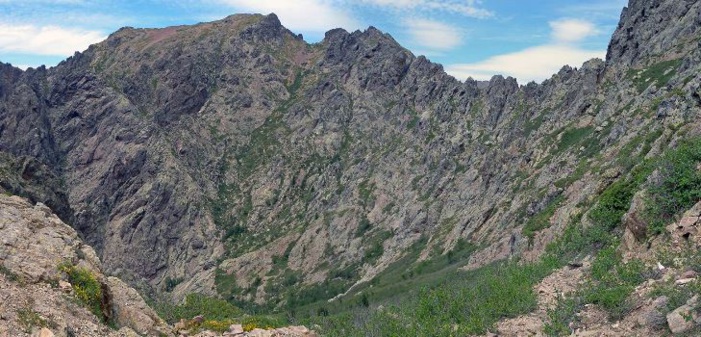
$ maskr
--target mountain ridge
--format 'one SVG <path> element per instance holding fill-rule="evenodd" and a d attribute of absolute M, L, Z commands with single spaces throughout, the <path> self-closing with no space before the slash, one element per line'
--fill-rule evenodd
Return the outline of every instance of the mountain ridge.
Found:
<path fill-rule="evenodd" d="M 284 281 L 312 288 L 329 281 L 334 292 L 320 296 L 330 298 L 369 281 L 403 256 L 411 245 L 425 241 L 418 261 L 449 253 L 462 238 L 479 248 L 466 262 L 470 269 L 512 256 L 536 256 L 581 209 L 581 204 L 623 173 L 625 165 L 611 161 L 638 134 L 662 134 L 649 142 L 653 153 L 682 136 L 674 127 L 685 126 L 692 135 L 700 130 L 691 118 L 698 107 L 698 78 L 687 79 L 698 66 L 699 52 L 676 36 L 698 36 L 698 2 L 631 1 L 609 45 L 606 61 L 592 59 L 579 68 L 565 67 L 541 84 L 518 85 L 516 79 L 496 75 L 485 85 L 472 80 L 458 81 L 422 56 L 416 57 L 389 36 L 371 27 L 364 31 L 330 30 L 320 43 L 310 45 L 282 26 L 275 15 L 235 15 L 212 23 L 156 29 L 120 29 L 105 40 L 53 67 L 22 71 L 0 64 L 0 150 L 16 156 L 30 156 L 53 170 L 65 183 L 72 224 L 100 254 L 108 272 L 120 276 L 149 295 L 181 299 L 191 291 L 247 302 L 283 304 L 287 299 L 275 285 Z M 557 207 L 542 231 L 525 235 L 521 228 L 556 202 Z M 673 60 L 662 72 L 673 69 L 669 78 L 645 70 Z M 680 94 L 668 89 L 670 83 L 682 84 Z M 165 291 L 168 281 L 180 280 L 171 291 Z"/>

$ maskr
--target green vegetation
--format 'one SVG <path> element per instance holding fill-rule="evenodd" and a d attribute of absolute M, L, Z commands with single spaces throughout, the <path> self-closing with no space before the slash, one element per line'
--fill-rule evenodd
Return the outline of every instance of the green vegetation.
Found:
<path fill-rule="evenodd" d="M 675 75 L 677 70 L 681 64 L 681 59 L 675 59 L 677 60 L 672 60 L 660 62 L 642 70 L 629 70 L 628 77 L 632 79 L 635 86 L 639 93 L 641 93 L 651 85 L 654 84 L 659 87 L 666 85 L 669 80 Z"/>
<path fill-rule="evenodd" d="M 485 333 L 499 318 L 513 317 L 536 308 L 536 295 L 532 289 L 533 285 L 549 273 L 553 267 L 549 261 L 526 265 L 520 265 L 514 262 L 498 263 L 471 272 L 461 272 L 459 277 L 442 278 L 441 282 L 432 286 L 424 286 L 415 294 L 411 294 L 398 305 L 391 305 L 386 308 L 368 313 L 362 297 L 356 310 L 348 313 L 318 317 L 311 317 L 307 323 L 322 325 L 322 333 L 331 336 L 364 336 L 368 334 L 384 336 L 448 336 Z M 370 304 L 373 297 L 369 295 Z"/>
<path fill-rule="evenodd" d="M 339 294 L 345 292 L 352 283 L 352 281 L 356 276 L 346 271 L 353 270 L 358 266 L 352 265 L 343 269 L 333 271 L 324 282 L 308 287 L 300 289 L 292 289 L 287 297 L 287 308 L 292 311 L 298 310 L 303 311 L 304 307 L 314 303 L 322 302 L 334 297 Z"/>
<path fill-rule="evenodd" d="M 32 307 L 27 306 L 17 310 L 17 314 L 18 322 L 23 331 L 28 333 L 32 332 L 33 328 L 40 327 L 48 327 L 49 325 L 46 320 L 41 317 L 38 313 L 31 308 Z"/>
<path fill-rule="evenodd" d="M 184 319 L 186 324 L 186 328 L 192 332 L 196 332 L 202 330 L 209 330 L 217 332 L 223 332 L 228 330 L 230 325 L 235 324 L 241 324 L 245 331 L 250 331 L 256 328 L 264 328 L 266 329 L 280 327 L 286 325 L 287 321 L 281 317 L 273 315 L 257 315 L 253 316 L 244 314 L 242 310 L 224 300 L 207 297 L 200 294 L 189 294 L 181 305 L 173 305 L 166 303 L 161 303 L 155 306 L 161 317 L 172 324 Z M 191 318 L 202 315 L 204 321 L 199 323 Z"/>
<path fill-rule="evenodd" d="M 658 169 L 658 175 L 649 188 L 650 199 L 646 202 L 647 216 L 649 223 L 649 230 L 651 234 L 661 234 L 666 224 L 673 221 L 682 212 L 692 206 L 701 199 L 701 172 L 697 169 L 701 159 L 701 137 L 683 142 L 674 150 L 666 152 L 657 165 Z"/>
<path fill-rule="evenodd" d="M 617 161 L 625 171 L 629 170 L 640 162 L 650 151 L 654 142 L 662 136 L 662 129 L 658 129 L 654 131 L 647 130 L 647 132 L 636 135 L 633 139 L 623 146 L 619 152 Z"/>
<path fill-rule="evenodd" d="M 420 121 L 420 117 L 417 112 L 414 109 L 410 108 L 409 109 L 410 115 L 409 113 L 410 118 L 407 124 L 407 129 L 411 130 L 415 129 L 418 125 Z"/>
<path fill-rule="evenodd" d="M 608 312 L 612 320 L 619 320 L 629 313 L 632 308 L 627 299 L 637 285 L 644 281 L 643 273 L 645 269 L 641 261 L 635 260 L 623 264 L 621 256 L 616 250 L 617 244 L 605 248 L 599 251 L 592 265 L 591 275 L 592 277 L 592 283 L 589 288 L 585 290 L 583 296 L 587 303 L 593 303 L 599 305 Z"/>
<path fill-rule="evenodd" d="M 303 71 L 298 71 L 293 82 L 286 87 L 291 96 L 292 96 L 296 95 L 302 84 L 302 82 L 306 73 L 302 72 Z"/>
<path fill-rule="evenodd" d="M 579 128 L 571 128 L 564 131 L 561 137 L 556 150 L 556 153 L 561 153 L 568 149 L 574 145 L 579 143 L 586 138 L 594 134 L 594 127 L 590 126 Z"/>
<path fill-rule="evenodd" d="M 536 214 L 528 220 L 522 229 L 522 234 L 529 238 L 529 243 L 532 242 L 536 232 L 546 228 L 550 226 L 550 219 L 563 201 L 564 201 L 564 197 L 561 195 L 559 195 L 552 200 L 551 200 L 545 209 Z"/>
<path fill-rule="evenodd" d="M 544 111 L 534 118 L 527 120 L 524 124 L 523 129 L 524 134 L 524 138 L 526 138 L 530 136 L 532 132 L 538 130 L 542 124 L 544 120 L 544 117 L 546 113 L 545 111 Z"/>
<path fill-rule="evenodd" d="M 366 215 L 363 215 L 360 220 L 356 234 L 356 237 L 360 237 L 362 236 L 371 229 L 372 225 Z"/>
<path fill-rule="evenodd" d="M 173 278 L 167 277 L 165 280 L 165 290 L 166 292 L 170 292 L 179 284 L 183 281 L 182 278 Z"/>
<path fill-rule="evenodd" d="M 215 272 L 215 282 L 217 289 L 217 293 L 221 295 L 225 299 L 231 300 L 231 301 L 235 300 L 235 295 L 244 293 L 244 290 L 240 288 L 237 284 L 236 279 L 234 274 L 228 274 L 224 271 L 218 268 Z"/>
<path fill-rule="evenodd" d="M 590 165 L 587 160 L 581 160 L 573 172 L 565 177 L 555 182 L 554 185 L 559 188 L 565 188 L 577 181 L 581 179 L 586 173 L 591 170 Z"/>
<path fill-rule="evenodd" d="M 111 315 L 109 304 L 104 301 L 102 285 L 96 278 L 91 271 L 66 263 L 59 265 L 58 270 L 66 274 L 68 279 L 72 286 L 76 298 L 82 303 L 96 316 L 106 323 L 112 323 L 107 321 Z"/>
<path fill-rule="evenodd" d="M 158 308 L 162 318 L 171 323 L 177 322 L 181 319 L 191 319 L 199 314 L 206 318 L 204 319 L 221 321 L 242 316 L 244 312 L 227 301 L 213 298 L 210 298 L 200 294 L 188 294 L 183 303 L 177 306 L 162 304 Z"/>
<path fill-rule="evenodd" d="M 543 325 L 543 332 L 548 336 L 568 336 L 572 333 L 569 327 L 569 323 L 576 317 L 576 313 L 583 307 L 582 298 L 577 296 L 564 298 L 558 293 L 556 305 L 554 308 L 547 310 L 548 321 Z"/>
<path fill-rule="evenodd" d="M 240 148 L 236 152 L 236 159 L 238 163 L 237 172 L 239 173 L 239 177 L 243 180 L 250 176 L 260 165 L 267 161 L 280 151 L 280 144 L 278 140 L 280 137 L 279 132 L 286 130 L 286 125 L 283 121 L 283 107 L 275 111 L 267 118 L 263 124 L 252 132 L 248 144 Z"/>
<path fill-rule="evenodd" d="M 589 217 L 597 226 L 602 228 L 607 231 L 615 230 L 620 223 L 621 218 L 629 208 L 633 196 L 650 171 L 647 169 L 634 176 L 628 178 L 620 179 L 609 186 L 601 195 L 598 203 L 591 211 Z"/>
<path fill-rule="evenodd" d="M 22 277 L 13 273 L 7 268 L 4 265 L 0 264 L 0 274 L 4 275 L 8 281 L 21 283 L 23 282 Z"/>
<path fill-rule="evenodd" d="M 358 189 L 359 197 L 363 206 L 371 207 L 374 202 L 372 195 L 374 191 L 375 187 L 375 183 L 370 183 L 367 179 L 358 184 Z"/>
<path fill-rule="evenodd" d="M 366 247 L 370 247 L 365 250 L 364 258 L 368 263 L 372 263 L 384 254 L 384 249 L 383 245 L 384 241 L 391 237 L 392 233 L 386 230 L 381 230 L 367 237 L 367 243 Z"/>

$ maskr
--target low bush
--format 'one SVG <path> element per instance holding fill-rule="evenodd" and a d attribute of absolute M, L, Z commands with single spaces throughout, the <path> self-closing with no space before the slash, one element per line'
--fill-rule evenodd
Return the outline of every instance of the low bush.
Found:
<path fill-rule="evenodd" d="M 196 316 L 201 315 L 207 320 L 222 321 L 239 317 L 243 315 L 243 311 L 232 304 L 224 300 L 209 297 L 199 294 L 188 294 L 183 303 L 179 305 L 174 305 L 160 304 L 159 308 L 163 318 L 170 323 L 174 323 L 182 319 L 191 319 Z"/>
<path fill-rule="evenodd" d="M 561 195 L 559 195 L 549 203 L 547 207 L 529 219 L 523 227 L 521 233 L 529 239 L 529 244 L 531 244 L 536 232 L 546 228 L 550 227 L 550 219 L 559 206 L 564 201 L 564 197 Z"/>
<path fill-rule="evenodd" d="M 63 263 L 57 268 L 62 272 L 66 274 L 75 294 L 76 298 L 81 302 L 96 316 L 100 318 L 103 322 L 107 322 L 111 314 L 108 312 L 109 308 L 103 308 L 104 305 L 102 285 L 91 271 L 67 263 Z"/>

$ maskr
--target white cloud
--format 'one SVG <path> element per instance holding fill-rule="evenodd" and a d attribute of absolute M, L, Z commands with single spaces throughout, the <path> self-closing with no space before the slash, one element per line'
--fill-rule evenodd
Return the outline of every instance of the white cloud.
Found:
<path fill-rule="evenodd" d="M 599 34 L 599 31 L 593 23 L 584 20 L 574 19 L 562 19 L 560 20 L 548 22 L 552 30 L 552 37 L 556 42 L 567 43 L 573 43 L 578 42 L 588 37 Z"/>
<path fill-rule="evenodd" d="M 540 82 L 550 77 L 565 65 L 577 67 L 586 61 L 593 58 L 605 58 L 606 50 L 591 50 L 582 48 L 578 44 L 588 37 L 596 35 L 600 33 L 599 29 L 593 24 L 587 21 L 575 19 L 562 19 L 549 22 L 551 29 L 551 42 L 538 46 L 531 47 L 520 51 L 494 56 L 480 62 L 448 65 L 445 68 L 448 73 L 461 80 L 470 77 L 477 80 L 488 80 L 494 75 L 498 74 L 515 77 L 522 83 L 533 81 Z"/>
<path fill-rule="evenodd" d="M 85 50 L 91 44 L 104 40 L 106 36 L 100 32 L 87 30 L 63 28 L 58 26 L 13 25 L 4 24 L 0 24 L 0 52 L 15 53 L 24 53 L 42 55 L 69 56 L 75 52 Z"/>
<path fill-rule="evenodd" d="M 347 30 L 354 30 L 360 28 L 360 24 L 353 18 L 351 14 L 334 6 L 330 1 L 320 0 L 299 0 L 295 1 L 283 0 L 220 0 L 221 3 L 238 9 L 262 14 L 275 13 L 285 27 L 295 31 L 322 32 L 335 28 L 343 28 Z"/>
<path fill-rule="evenodd" d="M 601 58 L 605 57 L 605 51 L 587 50 L 565 45 L 542 45 L 516 52 L 493 57 L 481 62 L 466 64 L 453 64 L 445 67 L 446 72 L 459 79 L 463 80 L 469 77 L 478 80 L 489 80 L 493 75 L 500 74 L 517 78 L 521 84 L 533 81 L 540 82 L 550 77 L 559 70 L 562 66 L 567 65 L 578 67 L 584 62 L 592 58 Z"/>
<path fill-rule="evenodd" d="M 411 20 L 405 20 L 404 25 L 408 30 L 413 40 L 419 45 L 429 50 L 449 50 L 461 45 L 461 35 L 458 29 L 440 22 L 422 19 L 413 19 Z"/>

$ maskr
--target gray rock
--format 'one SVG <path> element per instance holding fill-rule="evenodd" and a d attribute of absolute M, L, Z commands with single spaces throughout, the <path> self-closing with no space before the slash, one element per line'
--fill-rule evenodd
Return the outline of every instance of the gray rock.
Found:
<path fill-rule="evenodd" d="M 698 302 L 698 295 L 688 300 L 686 304 L 674 310 L 667 315 L 667 322 L 671 331 L 676 334 L 683 333 L 701 325 L 701 317 L 698 312 L 699 303 Z"/>

